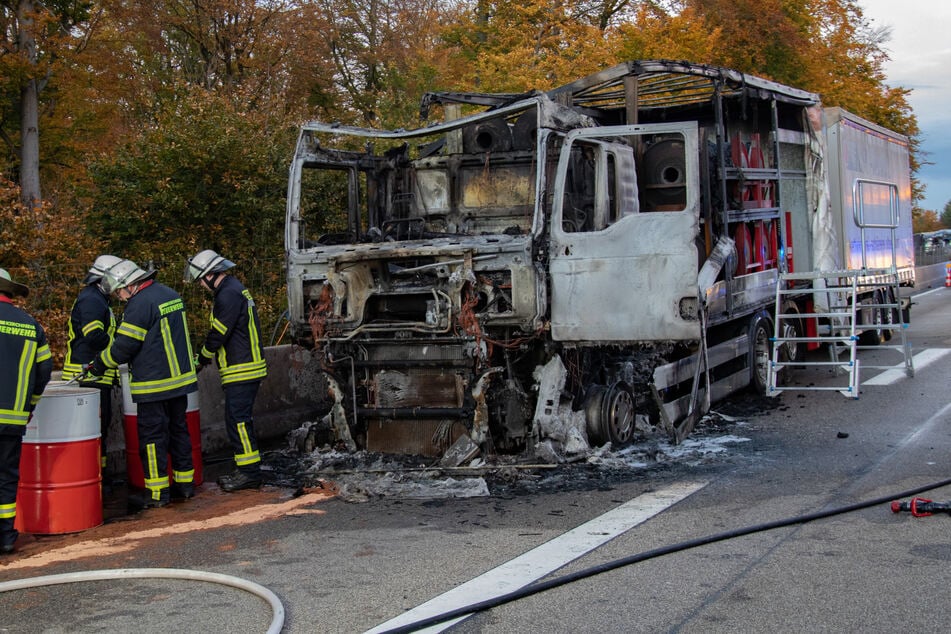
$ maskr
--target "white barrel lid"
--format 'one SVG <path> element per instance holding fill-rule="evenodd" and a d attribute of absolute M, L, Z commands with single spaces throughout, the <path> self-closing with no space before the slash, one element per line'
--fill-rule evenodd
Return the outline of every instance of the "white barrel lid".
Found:
<path fill-rule="evenodd" d="M 99 389 L 66 384 L 60 381 L 47 386 L 31 417 L 22 442 L 38 444 L 81 441 L 100 437 L 99 396 Z"/>

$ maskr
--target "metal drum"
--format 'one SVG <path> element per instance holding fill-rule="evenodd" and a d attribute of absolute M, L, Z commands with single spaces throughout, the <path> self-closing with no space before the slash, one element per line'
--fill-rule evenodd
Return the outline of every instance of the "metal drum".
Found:
<path fill-rule="evenodd" d="M 139 451 L 139 442 L 137 424 L 137 407 L 132 398 L 129 380 L 129 373 L 127 365 L 119 365 L 119 374 L 122 391 L 123 413 L 123 422 L 125 437 L 127 474 L 130 487 L 144 489 L 144 472 Z M 198 487 L 203 481 L 199 399 L 197 391 L 187 395 L 186 420 L 191 441 L 194 472 L 193 484 Z M 167 469 L 171 481 L 172 466 L 169 458 Z"/>
<path fill-rule="evenodd" d="M 26 429 L 22 446 L 15 529 L 34 534 L 57 534 L 77 532 L 103 524 L 100 457 L 99 389 L 68 386 L 59 382 L 47 386 Z"/>

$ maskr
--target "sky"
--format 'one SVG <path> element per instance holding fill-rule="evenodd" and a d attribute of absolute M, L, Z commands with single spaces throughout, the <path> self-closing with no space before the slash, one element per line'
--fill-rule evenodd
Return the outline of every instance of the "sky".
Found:
<path fill-rule="evenodd" d="M 929 163 L 921 167 L 917 176 L 926 187 L 920 206 L 925 210 L 934 210 L 940 215 L 946 203 L 951 202 L 951 34 L 951 0 L 856 0 L 865 16 L 875 27 L 886 26 L 891 28 L 891 38 L 883 46 L 891 59 L 885 66 L 888 86 L 912 89 L 908 99 L 917 118 L 921 133 L 923 155 L 920 159 Z"/>

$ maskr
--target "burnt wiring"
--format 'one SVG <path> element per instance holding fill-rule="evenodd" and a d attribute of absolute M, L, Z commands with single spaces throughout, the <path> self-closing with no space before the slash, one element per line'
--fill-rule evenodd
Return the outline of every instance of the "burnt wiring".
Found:
<path fill-rule="evenodd" d="M 322 289 L 317 302 L 312 305 L 308 318 L 308 322 L 310 326 L 313 338 L 315 350 L 320 350 L 322 340 L 327 328 L 327 321 L 332 311 L 333 297 L 333 292 L 329 285 L 325 284 Z"/>
<path fill-rule="evenodd" d="M 407 624 L 382 631 L 378 634 L 398 634 L 414 632 L 454 619 L 467 616 L 512 602 L 551 589 L 640 562 L 710 544 L 779 528 L 802 524 L 889 503 L 896 499 L 911 497 L 923 492 L 951 485 L 951 478 L 943 480 L 901 492 L 847 505 L 713 534 L 621 558 L 564 575 L 536 583 L 490 599 L 465 606 Z"/>

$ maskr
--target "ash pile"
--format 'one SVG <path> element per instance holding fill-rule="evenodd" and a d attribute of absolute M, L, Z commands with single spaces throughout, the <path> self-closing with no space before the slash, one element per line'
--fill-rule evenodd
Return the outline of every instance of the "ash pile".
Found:
<path fill-rule="evenodd" d="M 666 431 L 648 423 L 646 417 L 637 417 L 635 440 L 621 447 L 589 445 L 584 430 L 584 419 L 575 415 L 557 416 L 546 422 L 546 434 L 522 454 L 482 456 L 476 446 L 464 436 L 440 458 L 347 450 L 317 441 L 317 423 L 307 422 L 288 434 L 286 447 L 268 453 L 264 461 L 270 483 L 294 488 L 333 485 L 339 490 L 339 498 L 349 502 L 364 502 L 375 498 L 434 499 L 522 495 L 548 491 L 585 490 L 609 487 L 619 482 L 649 477 L 657 472 L 677 467 L 689 468 L 732 460 L 749 439 L 742 434 L 749 429 L 748 417 L 778 407 L 774 399 L 752 400 L 746 395 L 725 401 L 698 421 L 691 436 L 676 444 L 672 442 Z"/>

